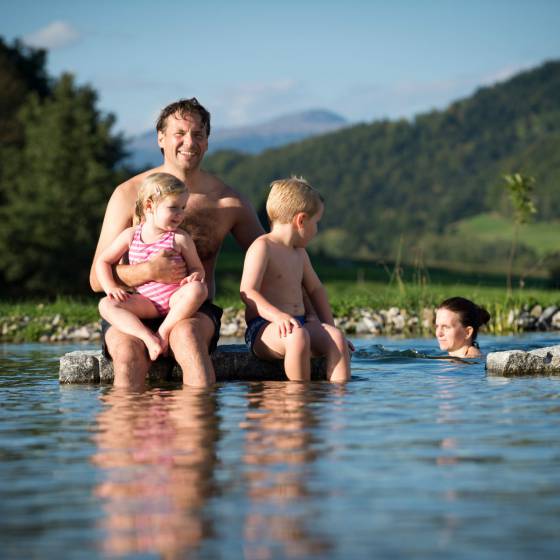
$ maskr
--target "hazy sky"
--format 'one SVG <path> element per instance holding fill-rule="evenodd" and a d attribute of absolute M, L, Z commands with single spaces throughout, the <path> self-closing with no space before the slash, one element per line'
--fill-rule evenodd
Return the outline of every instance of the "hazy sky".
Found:
<path fill-rule="evenodd" d="M 352 121 L 369 121 L 385 117 L 408 116 L 434 108 L 443 108 L 451 101 L 470 94 L 479 86 L 492 83 L 548 60 L 560 58 L 560 0 L 322 0 L 202 0 L 0 0 L 0 36 L 11 43 L 17 36 L 30 45 L 48 48 L 48 72 L 55 77 L 66 71 L 74 74 L 79 84 L 90 83 L 99 94 L 99 109 L 117 115 L 117 129 L 132 135 L 152 128 L 157 114 L 164 105 L 179 98 L 195 96 L 212 112 L 213 125 L 218 128 L 261 122 L 286 113 L 315 108 L 329 109 Z"/>

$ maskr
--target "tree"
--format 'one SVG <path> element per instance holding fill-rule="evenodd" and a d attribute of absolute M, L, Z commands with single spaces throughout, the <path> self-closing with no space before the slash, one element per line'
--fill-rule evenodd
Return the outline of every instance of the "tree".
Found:
<path fill-rule="evenodd" d="M 115 183 L 115 167 L 124 155 L 122 137 L 110 134 L 114 119 L 112 115 L 101 115 L 96 108 L 96 93 L 88 86 L 76 87 L 72 75 L 65 74 L 55 83 L 51 96 L 41 101 L 38 95 L 32 95 L 17 116 L 25 138 L 23 149 L 15 155 L 7 172 L 4 205 L 0 209 L 0 268 L 8 285 L 26 293 L 47 294 L 87 292 L 87 278 L 102 216 L 109 194 Z"/>
<path fill-rule="evenodd" d="M 509 192 L 510 199 L 513 209 L 513 220 L 514 224 L 512 240 L 508 266 L 507 285 L 508 295 L 511 295 L 512 287 L 512 276 L 513 266 L 519 235 L 521 225 L 527 223 L 531 217 L 537 210 L 531 198 L 531 196 L 536 180 L 532 177 L 523 175 L 519 173 L 504 175 L 505 187 Z"/>
<path fill-rule="evenodd" d="M 23 142 L 23 133 L 17 117 L 18 111 L 31 93 L 35 93 L 42 99 L 50 93 L 50 86 L 46 71 L 46 51 L 27 47 L 16 39 L 11 47 L 0 38 L 0 206 L 4 201 L 5 172 L 18 150 L 22 150 Z"/>

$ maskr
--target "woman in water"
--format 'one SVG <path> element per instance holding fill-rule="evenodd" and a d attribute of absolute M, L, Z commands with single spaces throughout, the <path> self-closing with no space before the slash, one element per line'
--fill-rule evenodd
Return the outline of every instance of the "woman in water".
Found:
<path fill-rule="evenodd" d="M 481 353 L 476 340 L 479 328 L 490 320 L 490 314 L 483 308 L 478 306 L 470 300 L 460 297 L 453 297 L 442 302 L 436 311 L 436 336 L 441 350 L 447 351 L 450 357 L 469 358 L 475 358 L 480 357 Z"/>

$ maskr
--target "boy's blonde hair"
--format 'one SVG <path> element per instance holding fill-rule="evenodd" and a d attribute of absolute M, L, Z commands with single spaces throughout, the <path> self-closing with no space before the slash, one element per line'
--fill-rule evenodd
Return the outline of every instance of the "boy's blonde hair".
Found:
<path fill-rule="evenodd" d="M 314 216 L 319 210 L 324 201 L 320 193 L 316 190 L 303 178 L 294 176 L 288 179 L 277 180 L 272 182 L 270 186 L 270 190 L 266 205 L 266 210 L 270 223 L 290 223 L 296 214 L 301 212 L 305 213 L 309 216 Z"/>
<path fill-rule="evenodd" d="M 144 221 L 145 217 L 145 210 L 147 202 L 150 201 L 154 207 L 166 196 L 188 192 L 187 188 L 184 182 L 172 175 L 167 173 L 155 173 L 146 177 L 142 183 L 138 192 L 135 208 L 135 218 L 138 223 Z"/>

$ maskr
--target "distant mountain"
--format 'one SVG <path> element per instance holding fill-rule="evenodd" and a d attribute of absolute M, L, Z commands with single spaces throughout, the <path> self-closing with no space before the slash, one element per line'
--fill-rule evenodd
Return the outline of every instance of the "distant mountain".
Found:
<path fill-rule="evenodd" d="M 279 147 L 311 137 L 316 136 L 337 130 L 348 125 L 347 121 L 341 116 L 327 110 L 311 110 L 302 112 L 284 115 L 257 125 L 250 126 L 215 129 L 211 131 L 209 146 L 209 153 L 214 153 L 221 150 L 231 150 L 251 154 L 258 154 L 268 149 Z M 127 147 L 131 155 L 127 161 L 135 167 L 145 167 L 159 164 L 161 160 L 161 154 L 157 144 L 155 131 L 150 131 L 132 138 Z"/>
<path fill-rule="evenodd" d="M 342 117 L 332 112 L 324 110 L 311 110 L 303 112 L 285 115 L 258 125 L 244 127 L 219 129 L 212 132 L 209 149 L 209 153 L 225 149 L 257 154 L 267 149 L 278 147 L 307 138 L 331 132 L 348 125 L 347 121 Z"/>

